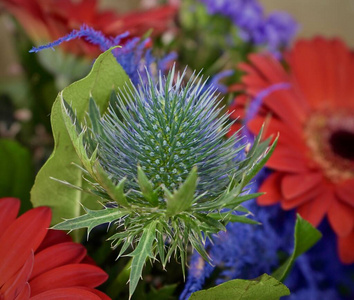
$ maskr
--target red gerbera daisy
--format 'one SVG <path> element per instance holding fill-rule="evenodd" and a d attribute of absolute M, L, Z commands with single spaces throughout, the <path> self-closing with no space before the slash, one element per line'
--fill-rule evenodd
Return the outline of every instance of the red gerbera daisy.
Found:
<path fill-rule="evenodd" d="M 106 273 L 98 267 L 92 264 L 84 263 L 87 257 L 85 248 L 80 244 L 72 242 L 69 236 L 60 231 L 48 230 L 51 219 L 51 210 L 46 207 L 35 208 L 16 218 L 20 205 L 20 200 L 13 198 L 1 198 L 0 203 L 0 299 L 4 300 L 25 299 L 38 300 L 59 299 L 81 299 L 89 300 L 110 299 L 108 296 L 94 288 L 103 283 L 108 277 Z"/>
<path fill-rule="evenodd" d="M 259 189 L 267 194 L 258 199 L 259 205 L 270 205 L 280 201 L 282 208 L 286 210 L 295 208 L 306 219 L 316 226 L 326 217 L 339 238 L 339 252 L 341 260 L 346 263 L 354 263 L 354 83 L 354 56 L 341 40 L 327 40 L 319 37 L 310 41 L 300 40 L 286 56 L 286 68 L 277 60 L 268 54 L 252 54 L 249 58 L 251 64 L 243 64 L 239 67 L 247 73 L 243 78 L 244 87 L 249 97 L 239 97 L 233 106 L 247 108 L 247 100 L 254 97 L 262 91 L 277 83 L 284 82 L 290 84 L 290 88 L 276 91 L 265 97 L 262 106 L 255 117 L 248 125 L 249 129 L 256 134 L 262 124 L 266 122 L 267 134 L 280 133 L 279 143 L 267 164 L 274 171 Z M 289 66 L 290 72 L 286 72 Z"/>

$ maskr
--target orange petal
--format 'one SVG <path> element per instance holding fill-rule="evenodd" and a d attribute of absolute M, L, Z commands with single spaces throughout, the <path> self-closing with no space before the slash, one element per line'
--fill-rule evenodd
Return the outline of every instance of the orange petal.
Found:
<path fill-rule="evenodd" d="M 327 190 L 320 194 L 313 200 L 302 205 L 298 208 L 298 212 L 301 216 L 312 224 L 312 225 L 317 227 L 324 217 L 328 211 L 329 208 L 332 203 L 332 202 L 336 201 L 335 197 L 332 191 L 328 189 Z"/>
<path fill-rule="evenodd" d="M 354 181 L 353 179 L 351 180 L 347 180 L 337 185 L 335 190 L 336 194 L 339 198 L 340 199 L 347 204 L 352 205 L 350 206 L 354 207 Z"/>
<path fill-rule="evenodd" d="M 275 117 L 266 117 L 257 115 L 248 123 L 248 127 L 252 133 L 257 134 L 260 130 L 263 124 L 265 125 L 264 130 L 264 134 L 266 138 L 272 135 L 275 136 L 279 133 L 278 144 L 283 146 L 288 145 L 293 149 L 295 148 L 300 151 L 305 152 L 308 150 L 304 143 L 302 136 L 302 134 L 300 135 L 294 131 L 286 124 L 280 120 Z"/>
<path fill-rule="evenodd" d="M 295 173 L 303 173 L 308 171 L 306 164 L 306 158 L 304 157 L 304 153 L 297 151 L 294 147 L 293 149 L 287 146 L 277 145 L 273 153 L 268 161 L 266 165 L 270 168 L 280 171 L 290 172 Z"/>
<path fill-rule="evenodd" d="M 318 107 L 324 99 L 323 87 L 324 83 L 323 84 L 322 76 L 324 72 L 323 67 L 323 58 L 318 55 L 318 51 L 315 40 L 308 41 L 306 40 L 300 40 L 294 45 L 293 49 L 290 54 L 290 63 L 292 71 L 302 92 L 303 92 L 310 104 L 311 103 L 312 107 Z"/>
<path fill-rule="evenodd" d="M 280 186 L 280 184 L 283 174 L 278 172 L 275 172 L 270 175 L 262 184 L 259 189 L 260 192 L 264 192 L 265 194 L 257 198 L 257 203 L 260 205 L 272 205 L 280 201 L 281 197 Z"/>
<path fill-rule="evenodd" d="M 322 173 L 317 172 L 307 172 L 309 173 L 288 174 L 284 176 L 282 180 L 281 187 L 282 195 L 287 199 L 294 198 L 312 189 L 319 184 L 320 184 L 323 179 Z"/>
<path fill-rule="evenodd" d="M 82 300 L 99 300 L 103 299 L 101 298 L 97 295 L 89 291 L 83 289 L 77 288 L 73 288 L 69 287 L 71 288 L 62 288 L 52 289 L 31 297 L 30 299 L 33 300 L 65 300 L 69 299 Z"/>
<path fill-rule="evenodd" d="M 64 265 L 78 263 L 82 261 L 85 256 L 87 252 L 83 245 L 71 242 L 67 242 L 65 243 L 61 243 L 47 248 L 37 254 L 34 266 L 31 277 L 32 279 L 41 274 L 50 270 Z"/>
<path fill-rule="evenodd" d="M 29 282 L 31 287 L 31 295 L 33 296 L 55 288 L 74 287 L 81 286 L 86 287 L 93 288 L 98 286 L 107 280 L 108 276 L 103 270 L 96 266 L 91 265 L 87 264 L 71 264 L 62 266 L 41 274 Z"/>
<path fill-rule="evenodd" d="M 51 210 L 47 207 L 40 207 L 30 210 L 15 220 L 7 229 L 0 238 L 0 287 L 23 266 L 31 252 L 35 251 L 45 236 L 51 220 Z"/>
<path fill-rule="evenodd" d="M 328 214 L 328 218 L 332 228 L 338 236 L 346 236 L 353 230 L 354 222 L 354 209 L 353 209 L 349 206 L 338 201 L 333 201 L 329 209 Z"/>
<path fill-rule="evenodd" d="M 350 264 L 354 263 L 354 231 L 348 235 L 344 237 L 339 237 L 338 241 L 338 245 L 339 255 L 341 261 L 346 264 Z"/>
<path fill-rule="evenodd" d="M 18 214 L 20 206 L 20 200 L 15 198 L 1 198 L 0 201 L 0 238 L 7 228 L 16 218 Z"/>
<path fill-rule="evenodd" d="M 309 201 L 313 200 L 322 192 L 323 188 L 320 184 L 319 186 L 311 190 L 294 198 L 289 199 L 285 198 L 281 201 L 281 207 L 285 210 L 289 210 L 298 207 L 303 204 Z"/>
<path fill-rule="evenodd" d="M 285 71 L 280 62 L 271 55 L 255 53 L 253 53 L 249 55 L 249 59 L 253 65 L 257 68 L 258 72 L 262 77 L 267 79 L 267 81 L 271 84 L 275 83 L 288 81 L 288 75 Z"/>

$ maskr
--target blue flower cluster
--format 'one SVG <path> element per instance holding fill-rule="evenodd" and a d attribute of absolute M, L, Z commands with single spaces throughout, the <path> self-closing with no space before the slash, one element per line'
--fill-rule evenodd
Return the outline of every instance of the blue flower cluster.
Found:
<path fill-rule="evenodd" d="M 227 225 L 227 232 L 222 232 L 214 237 L 213 244 L 208 241 L 206 248 L 213 261 L 214 267 L 207 263 L 196 253 L 191 257 L 190 268 L 185 287 L 180 296 L 180 300 L 187 300 L 192 293 L 203 288 L 205 281 L 218 273 L 214 283 L 218 284 L 235 278 L 246 279 L 256 278 L 264 273 L 271 274 L 274 269 L 279 266 L 279 254 L 290 254 L 293 247 L 293 230 L 295 223 L 295 212 L 284 212 L 279 206 L 265 207 L 259 207 L 254 201 L 245 204 L 250 211 L 254 212 L 258 221 L 263 224 L 259 226 L 235 223 Z M 323 238 L 310 251 L 298 258 L 292 271 L 285 282 L 291 292 L 290 300 L 311 299 L 327 299 L 331 300 L 348 299 L 354 299 L 354 289 L 351 285 L 351 276 L 354 276 L 354 266 L 345 266 L 341 264 L 338 258 L 333 255 L 336 251 L 334 242 L 335 236 L 327 224 L 322 224 L 320 229 L 323 233 Z M 258 178 L 258 184 L 254 183 L 251 188 L 252 192 L 257 191 L 262 177 L 267 176 L 267 171 L 263 171 Z M 338 287 L 343 287 L 343 293 L 339 294 Z"/>
<path fill-rule="evenodd" d="M 169 65 L 176 57 L 176 53 L 171 53 L 157 62 L 156 58 L 152 54 L 150 49 L 146 48 L 150 40 L 146 39 L 143 40 L 137 37 L 133 37 L 129 39 L 129 32 L 123 33 L 115 37 L 107 37 L 102 34 L 102 32 L 96 30 L 86 25 L 82 25 L 79 30 L 75 30 L 63 37 L 62 37 L 55 41 L 38 47 L 33 47 L 29 52 L 38 52 L 45 49 L 52 48 L 54 51 L 54 47 L 69 41 L 82 38 L 91 44 L 99 46 L 102 51 L 106 51 L 112 47 L 119 45 L 125 40 L 124 45 L 120 48 L 116 48 L 113 52 L 119 62 L 134 84 L 138 84 L 140 80 L 139 77 L 139 73 L 145 74 L 144 70 L 146 67 L 151 74 L 153 62 L 157 64 L 157 70 L 166 71 Z"/>
<path fill-rule="evenodd" d="M 268 50 L 276 54 L 278 54 L 279 49 L 288 45 L 298 30 L 298 25 L 295 21 L 289 14 L 282 12 L 275 12 L 266 17 L 263 8 L 256 0 L 198 0 L 207 6 L 208 13 L 212 15 L 219 14 L 226 16 L 238 27 L 240 36 L 244 41 L 252 43 L 257 46 L 266 46 Z"/>

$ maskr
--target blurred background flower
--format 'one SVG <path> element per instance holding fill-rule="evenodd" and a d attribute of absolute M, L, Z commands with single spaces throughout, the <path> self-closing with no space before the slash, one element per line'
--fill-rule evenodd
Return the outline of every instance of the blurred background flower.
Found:
<path fill-rule="evenodd" d="M 108 276 L 103 270 L 96 266 L 86 253 L 86 249 L 80 244 L 73 243 L 70 238 L 65 232 L 48 230 L 51 218 L 51 210 L 46 207 L 39 207 L 28 211 L 24 214 L 17 218 L 21 202 L 15 198 L 0 198 L 0 205 L 0 290 L 0 299 L 54 299 L 79 299 L 77 297 L 88 299 L 102 299 L 106 300 L 110 298 L 95 288 L 107 280 Z"/>
<path fill-rule="evenodd" d="M 112 9 L 99 9 L 99 0 L 72 1 L 74 0 L 36 0 L 32 1 L 20 0 L 2 0 L 1 3 L 19 22 L 30 38 L 35 45 L 40 45 L 55 40 L 84 25 L 90 26 L 106 35 L 118 35 L 128 31 L 131 36 L 142 36 L 151 29 L 154 36 L 160 35 L 167 30 L 171 21 L 177 12 L 177 6 L 173 5 L 163 5 L 145 10 L 135 11 L 128 13 L 122 14 Z M 76 40 L 68 44 L 61 46 L 68 52 L 83 55 L 88 55 L 93 59 L 100 53 L 100 49 L 96 46 L 81 40 Z"/>

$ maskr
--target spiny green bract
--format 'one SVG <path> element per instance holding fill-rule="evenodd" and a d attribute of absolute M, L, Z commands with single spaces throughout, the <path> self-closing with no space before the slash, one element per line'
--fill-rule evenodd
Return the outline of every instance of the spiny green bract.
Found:
<path fill-rule="evenodd" d="M 62 111 L 67 130 L 83 166 L 86 176 L 92 187 L 88 192 L 98 196 L 104 203 L 104 209 L 100 211 L 87 210 L 85 215 L 58 224 L 53 228 L 69 230 L 88 227 L 88 232 L 96 226 L 106 223 L 114 223 L 118 232 L 109 238 L 114 248 L 121 246 L 118 258 L 133 247 L 133 251 L 128 254 L 132 259 L 130 279 L 130 295 L 134 293 L 147 257 L 155 260 L 158 256 L 164 267 L 173 255 L 181 261 L 183 273 L 187 254 L 187 246 L 190 245 L 207 260 L 210 260 L 203 246 L 206 238 L 221 230 L 225 230 L 225 225 L 229 222 L 257 223 L 247 218 L 248 211 L 241 206 L 242 202 L 254 198 L 258 194 L 248 195 L 246 186 L 267 160 L 274 146 L 268 149 L 269 141 L 260 143 L 260 134 L 256 139 L 252 148 L 242 160 L 240 153 L 243 147 L 236 135 L 226 141 L 223 136 L 229 128 L 227 121 L 228 115 L 219 116 L 220 110 L 214 91 L 195 79 L 190 80 L 184 88 L 182 84 L 184 76 L 176 75 L 172 69 L 167 78 L 160 76 L 156 85 L 150 77 L 148 85 L 141 84 L 137 89 L 128 87 L 118 95 L 113 97 L 108 112 L 101 116 L 94 100 L 90 99 L 87 124 L 81 127 L 69 105 L 62 98 Z"/>

